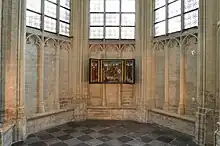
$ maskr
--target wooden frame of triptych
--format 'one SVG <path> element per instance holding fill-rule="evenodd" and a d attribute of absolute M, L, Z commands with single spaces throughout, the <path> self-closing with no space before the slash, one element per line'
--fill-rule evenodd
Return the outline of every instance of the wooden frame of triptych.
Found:
<path fill-rule="evenodd" d="M 96 59 L 90 58 L 89 61 L 89 83 L 92 84 L 135 84 L 135 59 Z"/>

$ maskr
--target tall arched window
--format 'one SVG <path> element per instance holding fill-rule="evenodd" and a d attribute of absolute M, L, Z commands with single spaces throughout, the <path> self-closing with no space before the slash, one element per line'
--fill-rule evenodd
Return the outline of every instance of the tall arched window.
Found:
<path fill-rule="evenodd" d="M 159 36 L 166 35 L 171 33 L 183 31 L 190 28 L 197 27 L 198 25 L 198 16 L 199 0 L 155 0 L 154 7 L 154 36 Z"/>
<path fill-rule="evenodd" d="M 27 2 L 26 9 L 27 7 L 26 14 L 26 25 L 29 27 L 40 29 L 45 31 L 54 33 L 62 35 L 69 36 L 70 16 L 70 1 L 68 0 L 27 0 Z"/>
<path fill-rule="evenodd" d="M 135 0 L 90 0 L 90 25 L 89 38 L 92 39 L 115 39 L 119 40 L 126 39 L 134 39 L 135 37 Z"/>

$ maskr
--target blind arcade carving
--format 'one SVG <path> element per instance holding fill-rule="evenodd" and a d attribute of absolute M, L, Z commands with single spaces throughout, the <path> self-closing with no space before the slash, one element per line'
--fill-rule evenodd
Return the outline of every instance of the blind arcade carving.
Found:
<path fill-rule="evenodd" d="M 135 82 L 135 60 L 133 59 L 92 59 L 92 57 L 89 61 L 89 83 L 92 84 L 134 84 Z"/>

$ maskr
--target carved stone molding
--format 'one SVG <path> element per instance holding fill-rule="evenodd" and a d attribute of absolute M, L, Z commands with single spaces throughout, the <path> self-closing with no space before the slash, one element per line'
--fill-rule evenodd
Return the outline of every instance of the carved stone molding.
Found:
<path fill-rule="evenodd" d="M 117 53 L 124 52 L 135 52 L 135 45 L 133 44 L 90 44 L 89 47 L 89 51 L 90 53 L 93 52 L 97 53 L 105 51 L 103 52 L 119 52 Z"/>

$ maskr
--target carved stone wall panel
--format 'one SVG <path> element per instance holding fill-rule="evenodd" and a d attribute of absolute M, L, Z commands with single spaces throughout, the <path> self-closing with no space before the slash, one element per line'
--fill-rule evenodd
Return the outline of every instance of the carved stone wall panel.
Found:
<path fill-rule="evenodd" d="M 118 86 L 119 85 L 109 84 L 104 85 L 106 86 L 106 91 L 105 89 L 106 94 L 105 92 L 106 98 L 106 104 L 107 106 L 116 107 L 118 106 L 119 98 L 121 97 L 118 97 L 118 92 L 122 92 L 117 89 L 119 89 Z"/>
<path fill-rule="evenodd" d="M 180 46 L 178 41 L 177 40 L 173 40 L 171 39 L 167 44 L 169 48 L 169 110 L 172 112 L 177 112 L 179 102 L 180 88 L 180 83 L 179 79 L 180 71 Z"/>
<path fill-rule="evenodd" d="M 165 64 L 164 62 L 165 58 L 164 49 L 162 48 L 157 47 L 157 44 L 154 44 L 155 50 L 156 48 L 155 59 L 155 64 L 156 82 L 155 80 L 156 88 L 155 98 L 156 104 L 156 108 L 158 108 L 162 109 L 164 101 L 164 78 L 165 78 L 164 74 L 165 70 Z"/>
<path fill-rule="evenodd" d="M 108 109 L 88 109 L 87 111 L 88 115 L 88 119 L 103 119 L 101 120 L 106 119 L 111 119 L 111 117 L 110 110 Z"/>
<path fill-rule="evenodd" d="M 38 69 L 39 53 L 40 45 L 39 47 L 40 40 L 37 36 L 33 35 L 28 38 L 26 42 L 25 55 L 25 98 L 26 108 L 25 108 L 27 116 L 31 116 L 33 114 L 37 112 L 37 101 L 38 95 Z"/>
<path fill-rule="evenodd" d="M 89 87 L 90 92 L 89 90 L 88 106 L 102 106 L 103 99 L 102 94 L 102 85 L 98 84 L 90 84 Z"/>
<path fill-rule="evenodd" d="M 121 90 L 122 93 L 121 98 L 121 106 L 124 107 L 130 107 L 135 106 L 135 102 L 134 91 L 134 86 L 132 85 L 127 84 L 123 84 Z"/>
<path fill-rule="evenodd" d="M 56 48 L 57 46 L 56 41 L 50 39 L 45 41 L 44 52 L 44 91 L 43 89 L 44 95 L 45 111 L 53 111 L 55 107 L 55 104 L 56 92 L 53 91 L 56 91 Z"/>
<path fill-rule="evenodd" d="M 186 37 L 184 42 L 185 56 L 185 60 L 186 60 L 185 64 L 186 74 L 186 98 L 185 102 L 186 110 L 186 115 L 190 116 L 194 116 L 196 114 L 197 106 L 196 100 L 197 96 L 196 90 L 197 82 L 197 46 L 198 46 L 197 42 L 197 38 L 191 36 L 187 38 Z"/>
<path fill-rule="evenodd" d="M 70 103 L 71 104 L 72 99 L 69 95 L 69 49 L 64 46 L 61 46 L 60 51 L 60 55 L 59 59 L 60 57 L 59 74 L 60 74 L 59 79 L 59 86 L 60 84 L 59 88 L 60 92 L 59 90 L 60 98 L 60 104 L 61 108 L 67 107 Z"/>

